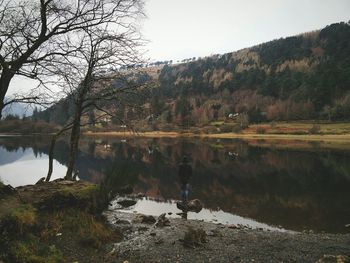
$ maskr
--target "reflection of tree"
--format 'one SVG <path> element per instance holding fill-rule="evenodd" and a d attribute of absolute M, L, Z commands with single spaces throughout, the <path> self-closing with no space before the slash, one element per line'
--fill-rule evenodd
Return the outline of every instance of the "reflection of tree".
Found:
<path fill-rule="evenodd" d="M 129 183 L 135 184 L 136 191 L 146 192 L 155 198 L 178 199 L 179 188 L 177 182 L 177 168 L 183 154 L 190 156 L 194 173 L 191 183 L 192 189 L 191 198 L 198 198 L 202 200 L 207 208 L 215 209 L 219 206 L 223 211 L 232 212 L 251 217 L 263 222 L 284 226 L 292 229 L 302 225 L 309 227 L 330 230 L 338 229 L 349 222 L 344 222 L 350 215 L 350 194 L 348 190 L 350 186 L 350 168 L 348 152 L 311 152 L 261 149 L 257 147 L 251 147 L 242 141 L 221 141 L 222 148 L 214 149 L 210 147 L 214 142 L 209 141 L 170 139 L 152 139 L 140 138 L 130 139 L 127 144 L 122 142 L 118 139 L 109 138 L 97 141 L 90 139 L 84 138 L 77 161 L 80 177 L 85 180 L 95 180 L 116 171 L 126 169 L 123 175 L 118 175 L 118 185 Z M 16 139 L 9 140 L 0 140 L 0 145 L 11 148 L 23 146 L 28 147 L 32 144 L 38 153 L 47 153 L 48 149 L 47 142 L 38 140 L 22 141 Z M 55 155 L 61 163 L 67 163 L 67 144 L 62 140 L 57 146 Z M 239 155 L 233 160 L 227 152 L 234 152 Z M 150 155 L 148 149 L 149 144 L 155 150 Z M 111 145 L 110 149 L 105 149 L 102 144 Z M 211 162 L 215 157 L 221 163 Z M 333 222 L 335 217 L 339 223 Z"/>

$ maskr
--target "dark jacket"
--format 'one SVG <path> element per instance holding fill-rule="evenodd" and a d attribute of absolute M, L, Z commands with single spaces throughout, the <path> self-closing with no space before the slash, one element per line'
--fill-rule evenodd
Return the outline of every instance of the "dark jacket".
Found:
<path fill-rule="evenodd" d="M 192 170 L 191 166 L 187 163 L 181 163 L 179 167 L 178 175 L 180 180 L 181 184 L 187 184 L 192 176 Z"/>

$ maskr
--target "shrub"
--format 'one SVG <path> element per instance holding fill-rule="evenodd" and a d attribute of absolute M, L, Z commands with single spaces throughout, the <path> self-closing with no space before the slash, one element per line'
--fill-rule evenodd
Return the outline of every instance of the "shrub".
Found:
<path fill-rule="evenodd" d="M 227 133 L 232 132 L 232 126 L 228 125 L 222 125 L 220 128 L 221 132 L 223 133 Z"/>
<path fill-rule="evenodd" d="M 240 133 L 242 130 L 242 128 L 240 124 L 237 124 L 232 127 L 232 132 L 235 133 Z"/>

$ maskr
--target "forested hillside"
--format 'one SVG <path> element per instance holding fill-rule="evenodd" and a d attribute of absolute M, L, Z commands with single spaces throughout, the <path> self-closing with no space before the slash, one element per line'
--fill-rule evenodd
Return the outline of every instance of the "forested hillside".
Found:
<path fill-rule="evenodd" d="M 134 110 L 123 107 L 119 117 L 127 122 L 129 117 L 134 119 L 152 121 L 152 124 L 204 125 L 214 120 L 227 119 L 230 114 L 244 114 L 252 122 L 283 120 L 300 120 L 313 119 L 336 120 L 350 120 L 350 23 L 337 23 L 326 27 L 321 30 L 276 40 L 236 52 L 196 59 L 187 63 L 169 64 L 151 69 L 147 67 L 143 69 L 149 76 L 142 75 L 143 80 L 153 79 L 156 84 L 151 90 L 148 102 L 143 104 L 144 110 L 136 114 Z M 69 116 L 68 101 L 61 101 L 62 108 L 66 109 L 66 116 L 62 116 L 62 111 L 50 110 L 51 119 L 47 115 L 46 120 L 63 123 Z M 42 114 L 34 114 L 34 118 L 38 118 Z"/>

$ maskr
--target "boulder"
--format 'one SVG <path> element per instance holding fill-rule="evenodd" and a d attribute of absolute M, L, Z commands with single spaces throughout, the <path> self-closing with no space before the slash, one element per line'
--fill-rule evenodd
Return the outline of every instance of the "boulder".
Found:
<path fill-rule="evenodd" d="M 188 211 L 199 213 L 202 210 L 203 206 L 203 205 L 200 200 L 196 199 L 189 201 L 187 204 L 189 210 Z"/>
<path fill-rule="evenodd" d="M 183 211 L 184 212 L 194 212 L 198 213 L 203 209 L 203 205 L 200 200 L 196 199 L 195 199 L 187 202 L 186 203 L 180 202 L 177 203 L 177 208 Z"/>

